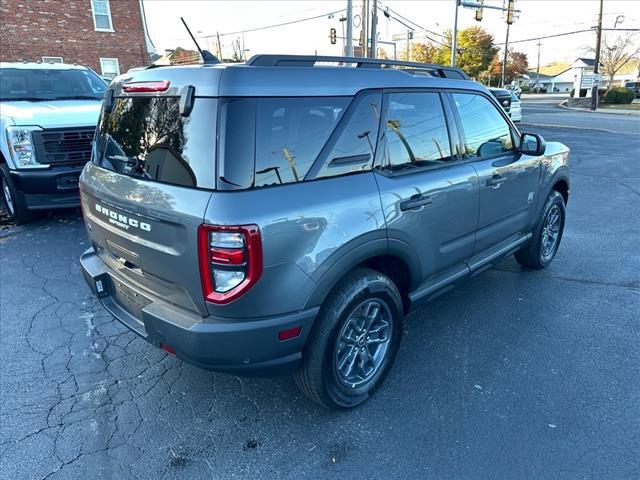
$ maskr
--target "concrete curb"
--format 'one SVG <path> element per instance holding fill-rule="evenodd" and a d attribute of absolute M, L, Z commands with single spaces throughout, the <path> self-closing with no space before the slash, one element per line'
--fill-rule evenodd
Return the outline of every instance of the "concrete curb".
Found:
<path fill-rule="evenodd" d="M 636 116 L 640 116 L 640 111 L 626 110 L 610 110 L 601 108 L 595 111 L 595 112 L 589 109 L 573 107 L 569 107 L 565 105 L 565 101 L 558 103 L 558 106 L 564 109 L 569 110 L 585 112 L 590 113 L 601 113 L 619 115 Z"/>

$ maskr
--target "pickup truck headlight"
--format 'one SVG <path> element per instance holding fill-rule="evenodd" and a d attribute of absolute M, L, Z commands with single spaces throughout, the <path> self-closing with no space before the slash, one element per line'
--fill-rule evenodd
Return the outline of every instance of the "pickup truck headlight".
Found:
<path fill-rule="evenodd" d="M 7 137 L 8 145 L 11 156 L 16 168 L 35 168 L 49 166 L 38 163 L 35 153 L 32 137 L 32 132 L 42 130 L 39 126 L 11 126 L 7 128 Z"/>

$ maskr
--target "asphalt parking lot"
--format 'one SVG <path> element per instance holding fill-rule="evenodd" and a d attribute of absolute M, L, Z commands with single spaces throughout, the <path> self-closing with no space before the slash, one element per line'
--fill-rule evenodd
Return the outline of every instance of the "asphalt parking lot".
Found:
<path fill-rule="evenodd" d="M 277 478 L 574 479 L 640 479 L 640 160 L 640 128 L 623 133 L 566 126 L 543 127 L 544 115 L 537 112 L 535 127 L 520 126 L 566 144 L 572 149 L 572 184 L 565 235 L 556 260 L 545 272 L 525 272 L 511 259 L 408 316 L 401 351 L 387 381 L 372 400 L 354 412 L 326 412 L 303 398 L 290 378 L 254 379 L 206 372 L 181 362 L 150 346 L 110 318 L 90 294 L 80 275 L 78 257 L 88 244 L 78 211 L 57 213 L 25 227 L 11 227 L 0 231 L 0 375 L 1 408 L 0 473 L 3 479 L 166 478 Z"/>

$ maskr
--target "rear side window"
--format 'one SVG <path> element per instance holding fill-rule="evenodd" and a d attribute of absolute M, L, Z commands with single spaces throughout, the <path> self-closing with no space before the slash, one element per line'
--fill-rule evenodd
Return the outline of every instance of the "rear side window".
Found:
<path fill-rule="evenodd" d="M 462 124 L 465 140 L 464 146 L 466 155 L 471 156 L 476 156 L 480 159 L 499 155 L 513 150 L 513 145 L 510 128 L 507 122 L 493 104 L 483 96 L 475 94 L 461 94 L 455 93 L 453 96 Z"/>
<path fill-rule="evenodd" d="M 260 98 L 256 100 L 255 177 L 254 185 L 258 187 L 302 181 L 332 133 L 350 102 L 352 97 L 298 97 L 294 98 Z"/>
<path fill-rule="evenodd" d="M 98 127 L 97 155 L 92 161 L 102 167 L 119 173 L 152 181 L 190 187 L 213 188 L 215 176 L 215 141 L 217 100 L 213 99 L 198 98 L 190 115 L 184 118 L 180 113 L 179 97 L 140 97 L 116 98 L 111 112 L 102 115 Z"/>
<path fill-rule="evenodd" d="M 392 171 L 396 171 L 420 167 L 442 165 L 451 160 L 451 148 L 443 109 L 439 94 L 431 92 L 410 92 L 406 93 L 389 93 L 386 127 L 386 137 L 385 166 Z"/>
<path fill-rule="evenodd" d="M 373 163 L 380 119 L 382 92 L 368 92 L 358 96 L 341 122 L 339 129 L 326 147 L 322 156 L 323 160 L 316 177 L 321 178 L 334 176 L 363 171 L 371 169 Z"/>

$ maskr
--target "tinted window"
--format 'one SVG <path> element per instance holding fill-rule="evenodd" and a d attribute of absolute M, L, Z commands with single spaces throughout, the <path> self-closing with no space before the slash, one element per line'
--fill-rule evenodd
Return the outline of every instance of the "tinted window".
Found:
<path fill-rule="evenodd" d="M 303 98 L 264 98 L 256 100 L 256 135 L 255 186 L 266 186 L 301 181 L 305 176 L 338 123 L 352 97 L 305 97 Z"/>
<path fill-rule="evenodd" d="M 513 144 L 509 125 L 496 108 L 489 100 L 480 95 L 472 94 L 452 94 L 457 107 L 466 139 L 465 144 L 465 151 L 466 155 L 486 158 L 513 150 Z"/>
<path fill-rule="evenodd" d="M 386 141 L 385 164 L 393 170 L 397 170 L 423 166 L 441 165 L 451 159 L 450 145 L 445 118 L 439 94 L 423 92 L 410 93 L 389 93 L 389 103 L 386 127 Z"/>
<path fill-rule="evenodd" d="M 98 100 L 102 98 L 107 87 L 104 81 L 93 72 L 89 70 L 79 69 L 27 69 L 1 68 L 0 73 L 0 101 L 6 101 L 26 99 L 33 100 L 48 100 L 85 98 Z"/>
<path fill-rule="evenodd" d="M 219 153 L 218 176 L 220 180 L 218 187 L 225 190 L 243 188 L 249 188 L 253 185 L 254 175 L 255 135 L 255 108 L 256 100 L 252 98 L 233 98 L 220 101 L 220 118 L 226 119 L 219 125 Z"/>
<path fill-rule="evenodd" d="M 214 184 L 215 166 L 215 128 L 217 100 L 198 98 L 189 117 L 184 117 L 180 114 L 178 97 L 132 97 L 134 98 L 116 98 L 112 112 L 103 115 L 98 126 L 99 132 L 97 157 L 94 162 L 105 168 L 116 172 L 149 180 L 192 187 L 212 188 Z"/>
<path fill-rule="evenodd" d="M 375 145 L 377 139 L 382 93 L 366 93 L 358 96 L 343 119 L 340 132 L 333 144 L 328 145 L 327 154 L 322 156 L 325 160 L 317 176 L 322 177 L 327 177 L 367 170 L 371 168 L 373 161 Z"/>

